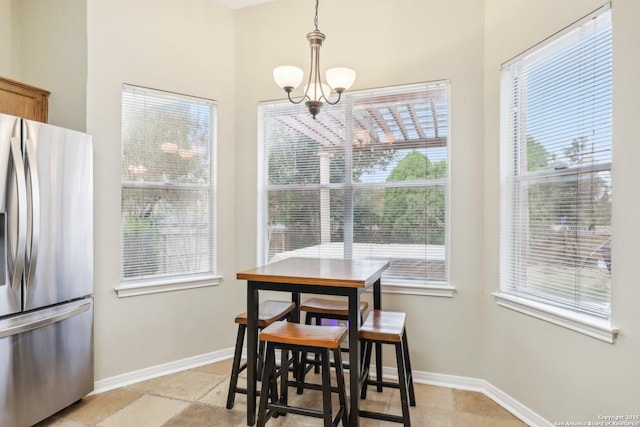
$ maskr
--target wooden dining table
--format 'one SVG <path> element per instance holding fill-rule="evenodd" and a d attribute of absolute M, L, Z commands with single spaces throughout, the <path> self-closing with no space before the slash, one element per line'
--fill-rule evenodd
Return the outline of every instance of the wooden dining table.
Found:
<path fill-rule="evenodd" d="M 372 287 L 374 309 L 381 309 L 381 275 L 389 265 L 389 261 L 379 260 L 355 260 L 320 258 L 288 258 L 283 260 L 237 273 L 237 279 L 247 280 L 247 425 L 252 426 L 256 420 L 258 326 L 259 290 L 289 292 L 296 307 L 291 320 L 299 322 L 300 293 L 348 296 L 349 315 L 348 320 L 349 360 L 350 367 L 349 384 L 350 403 L 349 408 L 349 426 L 359 426 L 359 374 L 360 370 L 359 349 L 359 330 L 361 323 L 359 308 L 361 295 L 365 289 Z"/>

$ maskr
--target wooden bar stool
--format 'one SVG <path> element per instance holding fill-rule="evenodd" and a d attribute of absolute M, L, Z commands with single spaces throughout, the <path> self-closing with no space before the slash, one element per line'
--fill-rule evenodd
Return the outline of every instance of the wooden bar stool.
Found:
<path fill-rule="evenodd" d="M 348 425 L 348 412 L 346 404 L 346 393 L 341 358 L 340 345 L 347 335 L 347 330 L 343 325 L 333 326 L 325 326 L 309 325 L 286 322 L 275 322 L 262 330 L 258 340 L 267 343 L 257 422 L 258 427 L 263 427 L 270 417 L 290 413 L 314 417 L 323 419 L 325 427 L 336 426 L 341 420 L 344 427 Z M 281 350 L 281 367 L 288 359 L 288 351 L 319 353 L 322 370 L 322 385 L 311 385 L 307 388 L 321 389 L 323 397 L 323 405 L 322 410 L 288 405 L 288 375 L 280 375 L 276 373 L 275 358 L 275 349 Z M 332 388 L 330 373 L 330 350 L 334 355 L 337 386 Z M 337 392 L 340 406 L 334 419 L 332 413 L 331 392 Z M 279 398 L 272 390 L 277 390 L 276 383 L 278 375 L 281 381 L 281 393 Z"/>
<path fill-rule="evenodd" d="M 374 310 L 367 317 L 359 332 L 359 336 L 364 348 L 364 359 L 361 372 L 361 400 L 366 398 L 368 384 L 384 387 L 398 388 L 400 392 L 402 411 L 402 416 L 393 415 L 361 410 L 358 414 L 363 417 L 401 423 L 406 427 L 410 426 L 409 404 L 415 407 L 415 397 L 410 359 L 405 324 L 406 314 L 402 312 L 394 312 L 378 310 Z M 398 375 L 398 383 L 385 382 L 379 374 L 375 381 L 370 379 L 369 371 L 373 344 L 391 344 L 395 346 Z"/>
<path fill-rule="evenodd" d="M 321 325 L 322 319 L 331 319 L 344 321 L 348 320 L 348 303 L 345 301 L 317 298 L 311 298 L 300 305 L 300 311 L 306 313 L 305 320 L 305 324 L 312 324 L 315 319 L 315 325 Z M 304 376 L 313 365 L 314 367 L 314 372 L 319 373 L 320 364 L 317 355 L 313 361 L 308 360 L 304 352 L 301 359 L 301 382 L 304 382 Z M 368 302 L 362 301 L 359 308 L 360 310 L 361 322 L 368 307 Z M 346 361 L 342 366 L 346 369 L 350 368 Z M 348 352 L 348 348 L 342 348 L 342 352 Z M 298 393 L 303 392 L 299 388 Z"/>
<path fill-rule="evenodd" d="M 311 320 L 315 318 L 317 320 L 324 318 L 342 320 L 348 320 L 348 305 L 346 301 L 317 298 L 311 298 L 300 305 L 300 311 L 306 312 L 306 323 L 311 325 Z M 363 300 L 360 304 L 360 313 L 362 317 L 368 308 L 368 303 Z"/>
<path fill-rule="evenodd" d="M 237 386 L 239 374 L 247 368 L 247 362 L 241 364 L 242 349 L 247 325 L 247 313 L 245 312 L 236 316 L 235 321 L 238 325 L 238 330 L 236 342 L 230 382 L 226 408 L 233 409 L 236 393 L 246 394 L 248 390 Z M 260 303 L 258 317 L 258 328 L 263 329 L 269 325 L 277 321 L 287 319 L 295 307 L 294 302 L 268 300 Z M 260 342 L 258 366 L 258 371 L 261 371 L 264 349 L 264 344 Z"/>

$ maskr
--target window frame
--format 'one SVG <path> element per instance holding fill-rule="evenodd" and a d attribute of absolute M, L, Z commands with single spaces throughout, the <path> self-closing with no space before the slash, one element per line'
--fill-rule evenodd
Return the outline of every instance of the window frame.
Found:
<path fill-rule="evenodd" d="M 445 259 L 445 281 L 400 279 L 383 279 L 381 291 L 388 293 L 450 297 L 454 296 L 455 288 L 450 282 L 450 237 L 451 147 L 450 127 L 447 135 L 446 150 L 447 173 L 445 178 L 422 181 L 376 182 L 353 182 L 353 168 L 345 172 L 345 182 L 324 184 L 319 183 L 292 185 L 268 185 L 268 160 L 265 126 L 263 109 L 274 105 L 289 104 L 289 100 L 281 100 L 260 102 L 258 108 L 258 193 L 257 202 L 258 206 L 257 225 L 257 264 L 261 265 L 267 262 L 268 240 L 262 236 L 267 235 L 268 211 L 268 195 L 270 190 L 310 190 L 333 189 L 343 191 L 352 195 L 360 189 L 375 188 L 379 189 L 416 186 L 421 188 L 444 187 L 445 209 L 444 255 Z M 446 111 L 448 121 L 450 122 L 451 107 L 450 98 L 451 86 L 449 80 L 440 80 L 420 83 L 354 91 L 350 91 L 344 94 L 340 103 L 344 105 L 345 113 L 345 128 L 351 128 L 351 120 L 353 99 L 367 93 L 374 97 L 378 94 L 413 87 L 417 90 L 421 87 L 426 91 L 430 85 L 444 85 L 447 99 Z M 345 151 L 351 151 L 353 147 L 353 135 L 345 130 Z M 354 244 L 352 231 L 349 243 L 346 230 L 342 242 L 347 253 Z M 351 216 L 345 219 L 345 229 L 353 230 L 354 213 L 351 208 Z M 305 109 L 304 104 L 297 108 Z M 347 164 L 350 165 L 351 161 L 347 159 Z"/>
<path fill-rule="evenodd" d="M 114 288 L 119 297 L 127 297 L 158 293 L 220 285 L 222 277 L 217 274 L 217 258 L 218 254 L 217 239 L 217 135 L 218 128 L 217 119 L 218 104 L 215 100 L 145 87 L 124 83 L 122 87 L 121 98 L 123 103 L 126 91 L 140 91 L 158 98 L 183 100 L 195 104 L 203 104 L 209 106 L 211 110 L 210 124 L 209 167 L 209 183 L 204 185 L 196 183 L 180 183 L 182 184 L 136 181 L 126 180 L 124 175 L 121 171 L 121 204 L 123 201 L 124 191 L 128 189 L 172 190 L 198 191 L 204 189 L 208 194 L 209 206 L 208 223 L 211 233 L 209 245 L 211 251 L 207 254 L 210 267 L 207 272 L 188 272 L 184 274 L 171 274 L 148 277 L 126 279 L 123 272 L 124 260 L 124 241 L 120 241 L 120 284 Z M 123 239 L 123 211 L 121 208 L 120 221 L 120 238 Z M 125 111 L 123 106 L 122 113 L 123 117 L 121 126 L 124 130 L 125 121 L 124 117 Z M 122 153 L 121 162 L 124 158 L 124 138 L 121 142 Z"/>
<path fill-rule="evenodd" d="M 534 56 L 543 51 L 564 35 L 605 13 L 610 13 L 610 5 L 605 5 L 504 64 L 500 83 L 501 101 L 500 119 L 502 124 L 500 137 L 501 165 L 500 183 L 501 187 L 500 244 L 500 289 L 493 294 L 498 305 L 529 315 L 610 343 L 614 342 L 618 329 L 611 324 L 611 299 L 608 305 L 608 316 L 599 315 L 565 305 L 557 305 L 551 302 L 556 296 L 542 297 L 543 291 L 531 293 L 516 290 L 521 283 L 515 276 L 521 275 L 517 262 L 511 258 L 518 252 L 517 247 L 527 245 L 528 225 L 521 220 L 513 219 L 522 215 L 527 216 L 528 207 L 527 192 L 531 185 L 558 182 L 575 177 L 577 183 L 583 177 L 602 172 L 611 172 L 611 161 L 601 161 L 588 165 L 577 164 L 569 167 L 556 168 L 542 171 L 522 171 L 521 147 L 515 146 L 528 138 L 526 124 L 521 123 L 522 117 L 519 111 L 517 121 L 512 116 L 509 102 L 512 96 L 517 99 L 517 110 L 527 111 L 527 94 L 524 88 L 519 92 L 523 97 L 513 95 L 513 89 L 523 84 L 523 76 L 514 76 L 505 68 L 528 55 Z M 511 283 L 507 277 L 511 275 L 517 283 Z M 570 43 L 561 39 L 564 47 Z M 513 135 L 514 131 L 520 134 L 516 139 Z M 515 269 L 515 273 L 511 273 L 510 269 Z M 612 86 L 608 90 L 611 95 Z"/>

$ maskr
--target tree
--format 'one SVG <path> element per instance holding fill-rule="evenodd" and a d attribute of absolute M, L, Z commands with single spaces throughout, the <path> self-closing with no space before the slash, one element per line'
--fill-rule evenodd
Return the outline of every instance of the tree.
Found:
<path fill-rule="evenodd" d="M 566 148 L 563 153 L 569 160 L 571 165 L 579 166 L 583 164 L 586 153 L 586 137 L 583 136 L 578 138 L 573 139 L 571 145 Z"/>
<path fill-rule="evenodd" d="M 351 174 L 351 179 L 357 182 L 364 172 L 388 165 L 395 155 L 395 149 L 387 144 L 373 142 L 366 146 L 353 146 L 350 171 L 346 171 L 345 150 L 352 149 L 344 146 L 325 146 L 276 119 L 271 122 L 271 129 L 268 135 L 268 173 L 269 185 L 285 186 L 290 185 L 320 185 L 320 156 L 322 152 L 329 153 L 329 183 L 345 183 L 347 174 Z M 316 188 L 290 190 L 282 188 L 269 193 L 269 221 L 270 225 L 285 224 L 289 231 L 288 236 L 291 246 L 296 248 L 319 244 L 321 230 L 319 192 Z M 344 191 L 331 190 L 330 198 L 331 214 L 331 241 L 339 241 L 343 240 L 344 210 Z M 366 207 L 366 201 L 359 199 L 359 193 L 355 193 L 353 203 L 353 213 L 354 231 L 373 226 L 376 221 L 377 215 Z"/>
<path fill-rule="evenodd" d="M 268 185 L 287 186 L 320 184 L 320 163 L 318 154 L 321 147 L 319 143 L 297 132 L 290 127 L 278 120 L 273 120 L 271 130 L 268 136 Z M 292 189 L 282 189 L 268 192 L 268 220 L 270 226 L 285 225 L 287 230 L 287 242 L 291 247 L 296 248 L 310 246 L 320 243 L 320 207 L 318 191 L 313 189 L 304 190 L 299 188 Z"/>
<path fill-rule="evenodd" d="M 211 132 L 209 118 L 203 122 L 198 121 L 199 113 L 191 110 L 187 103 L 172 103 L 161 106 L 128 112 L 129 118 L 123 125 L 123 150 L 122 163 L 123 173 L 133 182 L 141 177 L 140 171 L 134 167 L 139 166 L 144 168 L 143 179 L 148 182 L 175 183 L 197 183 L 209 180 L 210 169 L 209 164 L 208 140 Z M 139 114 L 143 117 L 135 117 Z"/>
<path fill-rule="evenodd" d="M 199 114 L 191 110 L 189 104 L 177 102 L 140 110 L 127 111 L 128 116 L 123 125 L 123 136 L 122 174 L 125 181 L 161 184 L 154 189 L 142 189 L 135 187 L 123 194 L 123 210 L 126 216 L 132 218 L 151 218 L 157 214 L 159 205 L 167 207 L 168 202 L 184 197 L 193 197 L 190 193 L 170 188 L 175 184 L 197 184 L 208 183 L 210 179 L 210 163 L 209 142 L 211 129 L 209 120 L 198 121 Z"/>
<path fill-rule="evenodd" d="M 442 188 L 431 186 L 406 186 L 385 189 L 384 198 L 384 206 L 381 218 L 383 233 L 390 243 L 414 243 L 443 245 L 445 236 L 445 194 Z M 442 178 L 446 170 L 446 161 L 432 163 L 425 154 L 414 149 L 400 161 L 387 178 L 387 182 L 411 182 Z"/>
<path fill-rule="evenodd" d="M 565 264 L 572 265 L 583 262 L 584 251 L 599 244 L 605 237 L 586 232 L 594 232 L 597 226 L 608 226 L 611 222 L 611 194 L 609 182 L 597 171 L 581 171 L 579 168 L 594 160 L 592 150 L 588 150 L 588 141 L 585 137 L 575 138 L 563 149 L 564 162 L 555 162 L 555 158 L 547 152 L 543 145 L 530 136 L 527 139 L 527 166 L 529 172 L 552 169 L 562 171 L 542 180 L 533 181 L 527 184 L 527 227 L 530 259 L 543 263 L 548 263 L 548 252 L 563 253 Z M 568 173 L 573 168 L 576 173 Z"/>
<path fill-rule="evenodd" d="M 209 225 L 210 193 L 209 189 L 210 175 L 211 106 L 179 101 L 168 101 L 162 96 L 155 102 L 141 103 L 132 93 L 126 92 L 122 95 L 125 106 L 123 111 L 122 196 L 122 209 L 123 273 L 125 278 L 168 272 L 189 271 L 183 266 L 196 264 L 200 261 L 191 249 L 184 251 L 183 247 L 200 247 L 188 239 L 208 244 L 211 229 Z M 173 256 L 168 256 L 166 251 L 173 251 Z M 199 265 L 207 265 L 208 259 Z M 163 271 L 158 271 L 161 264 Z"/>
<path fill-rule="evenodd" d="M 546 169 L 549 165 L 550 156 L 548 152 L 541 143 L 536 141 L 533 137 L 529 136 L 527 138 L 527 171 L 530 172 L 542 170 Z"/>

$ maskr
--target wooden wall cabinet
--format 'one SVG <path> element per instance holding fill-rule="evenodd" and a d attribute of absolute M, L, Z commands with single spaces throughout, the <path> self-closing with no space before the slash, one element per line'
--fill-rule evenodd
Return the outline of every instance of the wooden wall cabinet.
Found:
<path fill-rule="evenodd" d="M 23 83 L 0 77 L 0 113 L 4 113 L 46 123 L 48 120 L 48 98 L 51 92 L 32 86 Z"/>

